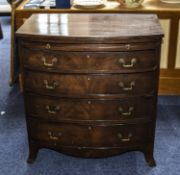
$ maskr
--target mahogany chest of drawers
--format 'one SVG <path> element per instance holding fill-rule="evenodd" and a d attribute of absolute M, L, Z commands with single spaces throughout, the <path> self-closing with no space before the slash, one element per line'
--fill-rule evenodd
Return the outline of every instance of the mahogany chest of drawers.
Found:
<path fill-rule="evenodd" d="M 101 157 L 110 156 L 129 151 L 138 150 L 143 152 L 147 161 L 150 166 L 155 166 L 153 155 L 154 139 L 155 135 L 156 113 L 159 67 L 161 40 L 163 36 L 157 17 L 155 15 L 123 14 L 39 14 L 37 15 L 32 15 L 16 33 L 19 46 L 21 72 L 22 74 L 26 114 L 29 142 L 29 155 L 28 162 L 31 163 L 35 160 L 37 153 L 40 148 L 48 148 L 72 155 L 84 157 Z"/>

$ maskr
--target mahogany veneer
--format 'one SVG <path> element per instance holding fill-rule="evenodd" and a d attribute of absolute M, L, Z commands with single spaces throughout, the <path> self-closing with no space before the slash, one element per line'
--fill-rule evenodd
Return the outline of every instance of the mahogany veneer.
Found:
<path fill-rule="evenodd" d="M 138 150 L 143 152 L 147 161 L 150 166 L 155 166 L 153 155 L 156 115 L 157 96 L 159 73 L 159 64 L 161 41 L 163 35 L 156 15 L 106 14 L 76 14 L 56 15 L 41 14 L 39 15 L 32 15 L 16 33 L 19 45 L 20 61 L 24 92 L 27 124 L 29 139 L 29 155 L 28 162 L 31 163 L 35 160 L 38 150 L 45 147 L 76 156 L 89 157 L 101 157 L 110 156 L 128 151 Z"/>

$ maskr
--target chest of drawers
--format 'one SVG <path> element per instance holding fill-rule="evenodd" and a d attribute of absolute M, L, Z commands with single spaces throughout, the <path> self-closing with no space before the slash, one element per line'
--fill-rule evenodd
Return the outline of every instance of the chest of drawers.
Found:
<path fill-rule="evenodd" d="M 159 71 L 159 60 L 161 41 L 163 35 L 156 16 L 155 15 L 109 14 L 41 14 L 37 15 L 32 15 L 16 33 L 18 39 L 21 62 L 20 63 L 23 82 L 26 116 L 29 140 L 29 155 L 28 162 L 31 163 L 35 160 L 37 153 L 40 148 L 48 148 L 75 156 L 88 157 L 103 157 L 110 156 L 129 151 L 138 150 L 143 152 L 147 161 L 150 166 L 154 166 L 155 162 L 153 156 L 154 138 L 155 134 L 157 95 Z"/>

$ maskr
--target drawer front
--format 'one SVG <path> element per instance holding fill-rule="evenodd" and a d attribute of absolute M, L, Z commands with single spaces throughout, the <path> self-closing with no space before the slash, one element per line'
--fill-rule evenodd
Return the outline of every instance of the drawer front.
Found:
<path fill-rule="evenodd" d="M 150 137 L 150 133 L 152 132 L 152 129 L 150 124 L 140 124 L 118 125 L 100 126 L 73 124 L 58 124 L 40 123 L 35 120 L 31 120 L 29 123 L 30 131 L 30 136 L 31 138 L 36 140 L 58 144 L 65 146 L 72 146 L 95 147 L 107 147 L 126 146 L 130 146 L 147 142 Z"/>
<path fill-rule="evenodd" d="M 155 115 L 155 101 L 154 97 L 150 97 L 146 98 L 145 97 L 133 98 L 128 98 L 116 100 L 96 100 L 90 99 L 92 100 L 84 99 L 65 99 L 45 96 L 41 96 L 29 94 L 26 99 L 26 107 L 28 115 L 32 116 L 36 118 L 41 118 L 46 119 L 50 121 L 101 121 L 108 121 L 112 120 L 128 122 L 140 119 L 149 120 Z"/>
<path fill-rule="evenodd" d="M 29 89 L 35 92 L 43 93 L 51 95 L 60 95 L 65 96 L 78 95 L 76 96 L 83 95 L 89 97 L 92 95 L 99 95 L 103 94 L 112 95 L 136 95 L 151 94 L 155 92 L 156 90 L 155 86 L 157 77 L 155 72 L 146 73 L 142 74 L 141 73 L 133 74 L 110 74 L 102 75 L 104 74 L 98 75 L 97 74 L 91 75 L 81 75 L 59 74 L 49 73 L 35 72 L 27 71 L 25 74 L 25 89 Z"/>
<path fill-rule="evenodd" d="M 157 59 L 154 51 L 147 51 L 125 52 L 99 52 L 94 53 L 86 52 L 65 52 L 59 53 L 49 52 L 35 51 L 24 49 L 23 57 L 25 66 L 30 68 L 50 70 L 54 70 L 60 72 L 87 72 L 85 73 L 98 72 L 134 72 L 138 71 L 141 72 L 147 70 L 154 70 L 157 66 Z"/>

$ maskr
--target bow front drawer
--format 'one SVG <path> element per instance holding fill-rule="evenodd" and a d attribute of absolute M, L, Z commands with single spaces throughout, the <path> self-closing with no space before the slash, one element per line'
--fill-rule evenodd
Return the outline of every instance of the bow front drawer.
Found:
<path fill-rule="evenodd" d="M 96 53 L 90 52 L 62 52 L 58 53 L 53 51 L 54 52 L 38 51 L 33 51 L 29 49 L 24 49 L 24 55 L 23 53 L 25 67 L 32 69 L 37 69 L 41 70 L 41 69 L 49 71 L 64 72 L 76 73 L 80 72 L 84 73 L 105 72 L 113 72 L 113 73 L 117 72 L 121 73 L 122 72 L 141 72 L 145 71 L 154 70 L 157 68 L 157 61 L 156 56 L 154 51 L 147 51 L 125 52 L 94 52 Z"/>
<path fill-rule="evenodd" d="M 100 125 L 93 125 L 75 124 L 77 125 L 71 124 L 51 124 L 44 122 L 37 122 L 36 120 L 32 120 L 29 122 L 30 126 L 30 132 L 33 139 L 46 142 L 50 142 L 52 144 L 59 144 L 62 146 L 68 146 L 99 147 L 109 147 L 130 146 L 134 146 L 137 144 L 142 144 L 146 142 L 151 136 L 150 137 L 151 126 L 148 124 L 139 124 L 117 125 L 119 124 L 113 125 L 106 125 L 108 126 Z"/>
<path fill-rule="evenodd" d="M 155 93 L 155 87 L 156 83 L 154 80 L 156 76 L 156 72 L 152 72 L 141 74 L 142 73 L 130 74 L 110 74 L 102 75 L 104 74 L 97 75 L 99 74 L 85 75 L 81 74 L 79 75 L 63 74 L 47 73 L 26 71 L 25 75 L 26 77 L 25 82 L 25 86 L 26 90 L 30 90 L 36 92 L 45 94 L 61 96 L 85 96 L 87 97 L 99 95 L 109 96 L 110 95 L 132 95 L 134 96 L 147 94 L 151 94 Z"/>
<path fill-rule="evenodd" d="M 33 116 L 35 118 L 40 118 L 45 119 L 49 121 L 54 121 L 59 122 L 64 121 L 69 122 L 73 121 L 82 122 L 88 121 L 90 122 L 99 121 L 110 122 L 108 121 L 130 122 L 144 120 L 152 120 L 152 118 L 155 114 L 155 109 L 151 104 L 155 103 L 155 97 L 148 97 L 128 98 L 124 98 L 116 100 L 111 100 L 89 99 L 66 99 L 61 98 L 44 96 L 40 96 L 32 94 L 28 94 L 27 97 L 26 106 L 27 112 L 29 116 Z"/>

